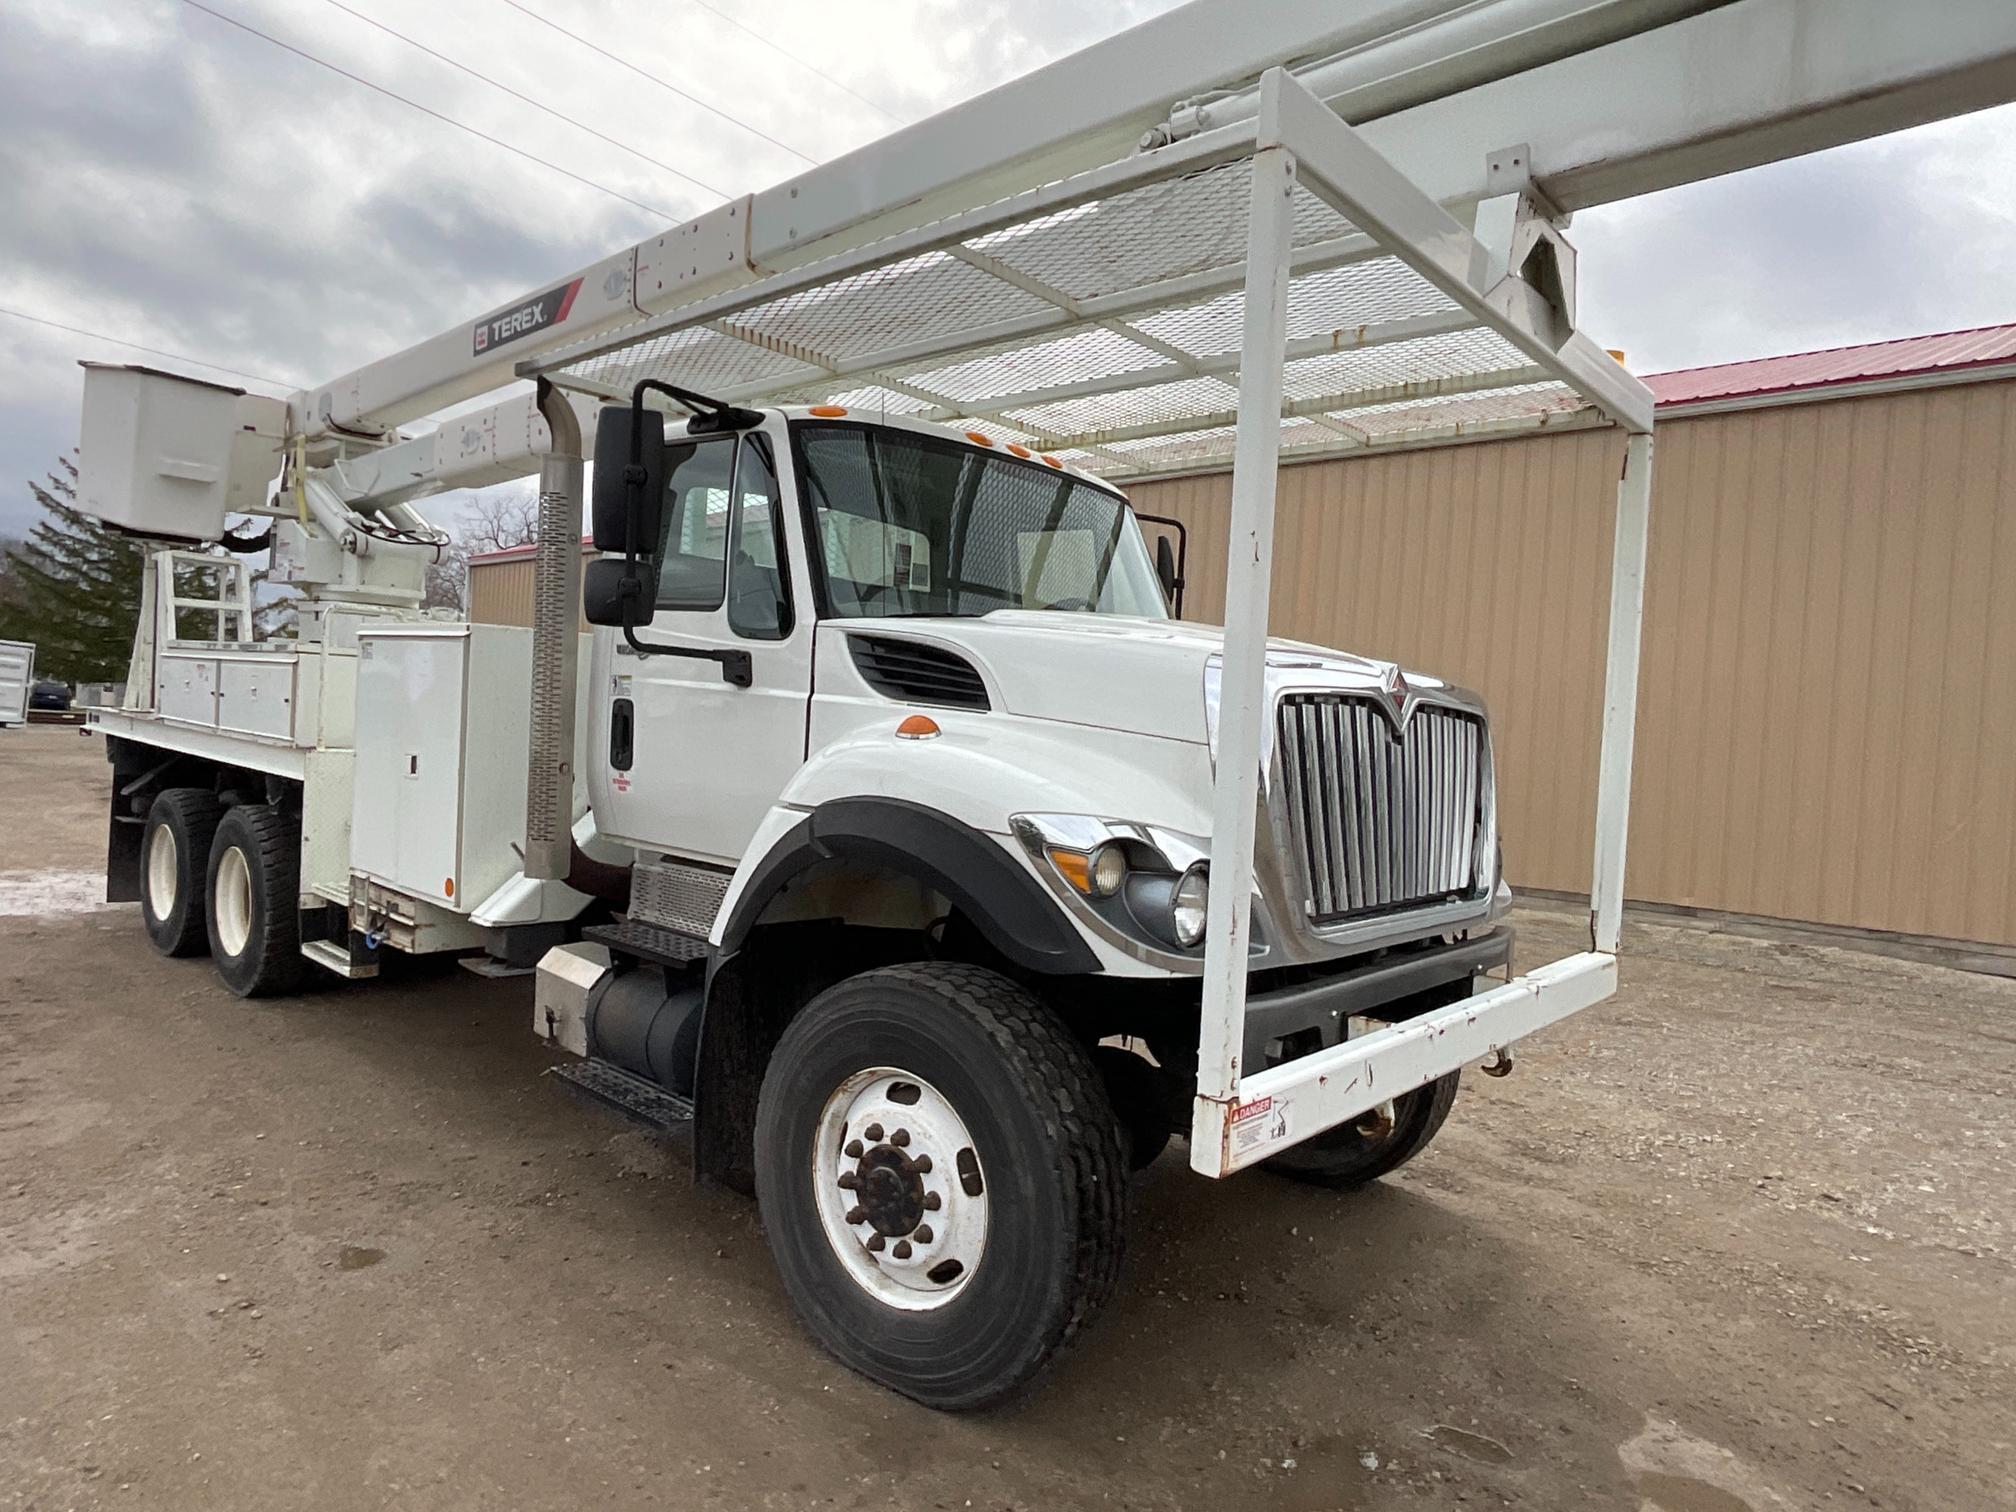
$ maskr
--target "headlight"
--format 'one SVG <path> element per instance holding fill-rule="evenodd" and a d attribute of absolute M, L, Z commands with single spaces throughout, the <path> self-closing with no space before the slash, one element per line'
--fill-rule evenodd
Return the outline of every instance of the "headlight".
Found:
<path fill-rule="evenodd" d="M 1069 884 L 1080 893 L 1095 898 L 1110 897 L 1118 891 L 1127 877 L 1128 863 L 1122 847 L 1115 843 L 1106 843 L 1088 853 L 1053 846 L 1048 853 L 1053 864 Z"/>
<path fill-rule="evenodd" d="M 1171 897 L 1170 918 L 1172 931 L 1177 941 L 1186 948 L 1194 947 L 1201 942 L 1205 934 L 1208 906 L 1208 869 L 1201 863 L 1188 869 L 1178 881 Z"/>
<path fill-rule="evenodd" d="M 1199 837 L 1148 824 L 1072 814 L 1019 814 L 1010 816 L 1010 827 L 1048 883 L 1070 904 L 1079 923 L 1135 957 L 1165 965 L 1172 954 L 1195 959 L 1208 930 L 1208 842 Z"/>

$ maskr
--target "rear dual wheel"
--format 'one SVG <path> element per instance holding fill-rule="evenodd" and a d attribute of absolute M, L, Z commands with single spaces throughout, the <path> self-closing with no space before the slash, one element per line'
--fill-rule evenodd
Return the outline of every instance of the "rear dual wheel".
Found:
<path fill-rule="evenodd" d="M 1019 1394 L 1093 1317 L 1114 1286 L 1122 1249 L 1128 1166 L 1121 1129 L 1093 1060 L 1049 1010 L 1011 980 L 979 967 L 937 963 L 890 967 L 851 978 L 816 998 L 788 1027 L 767 1068 L 756 1121 L 757 1192 L 770 1242 L 787 1290 L 810 1331 L 846 1365 L 927 1405 L 952 1411 L 987 1407 Z"/>
<path fill-rule="evenodd" d="M 239 996 L 252 997 L 289 992 L 298 987 L 302 974 L 298 905 L 299 837 L 297 821 L 270 805 L 242 804 L 227 809 L 211 791 L 180 787 L 161 792 L 150 807 L 141 843 L 141 898 L 143 922 L 156 949 L 173 958 L 209 953 L 226 985 Z"/>
<path fill-rule="evenodd" d="M 225 810 L 213 793 L 203 789 L 178 788 L 161 791 L 148 810 L 141 846 L 141 899 L 143 923 L 155 948 L 169 958 L 199 955 L 206 949 L 207 867 L 213 840 Z"/>
<path fill-rule="evenodd" d="M 226 812 L 216 828 L 207 866 L 207 935 L 213 962 L 226 985 L 240 997 L 259 997 L 293 992 L 301 984 L 304 962 L 300 952 L 299 909 L 299 834 L 297 821 L 273 806 L 240 804 Z"/>

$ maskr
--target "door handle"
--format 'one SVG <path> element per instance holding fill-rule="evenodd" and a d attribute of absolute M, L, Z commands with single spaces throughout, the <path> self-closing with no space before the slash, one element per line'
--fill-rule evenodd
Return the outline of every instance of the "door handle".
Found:
<path fill-rule="evenodd" d="M 611 708 L 609 743 L 609 764 L 615 771 L 628 771 L 633 764 L 635 726 L 634 703 L 629 697 L 615 699 Z"/>

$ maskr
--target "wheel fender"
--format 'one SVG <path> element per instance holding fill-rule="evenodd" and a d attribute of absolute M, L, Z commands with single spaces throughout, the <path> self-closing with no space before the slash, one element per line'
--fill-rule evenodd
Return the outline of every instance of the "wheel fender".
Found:
<path fill-rule="evenodd" d="M 830 800 L 788 826 L 739 880 L 715 942 L 723 954 L 736 952 L 775 895 L 796 876 L 827 858 L 856 859 L 911 877 L 950 900 L 1006 958 L 1029 970 L 1049 975 L 1089 974 L 1099 969 L 1099 959 L 1040 884 L 996 839 L 941 811 L 908 800 L 865 796 Z"/>

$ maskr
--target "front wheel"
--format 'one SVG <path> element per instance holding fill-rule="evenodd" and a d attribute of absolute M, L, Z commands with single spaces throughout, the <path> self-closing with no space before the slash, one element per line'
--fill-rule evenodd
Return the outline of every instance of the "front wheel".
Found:
<path fill-rule="evenodd" d="M 771 1058 L 762 1087 L 756 1124 L 757 1196 L 784 1286 L 811 1332 L 844 1364 L 935 1409 L 968 1410 L 991 1406 L 1022 1391 L 1093 1316 L 1113 1288 L 1122 1252 L 1127 1167 L 1120 1127 L 1091 1056 L 1025 989 L 991 971 L 955 963 L 884 968 L 849 979 L 818 997 L 791 1023 Z"/>
<path fill-rule="evenodd" d="M 1300 1181 L 1330 1188 L 1350 1188 L 1368 1183 L 1398 1168 L 1424 1150 L 1445 1123 L 1458 1090 L 1461 1072 L 1454 1072 L 1392 1101 L 1390 1118 L 1376 1112 L 1319 1134 L 1263 1162 L 1266 1168 Z"/>

